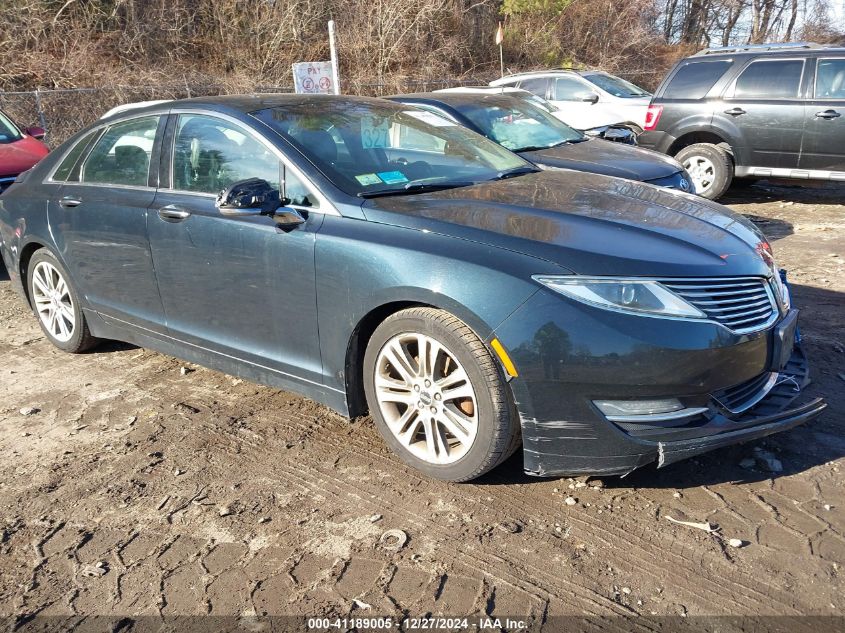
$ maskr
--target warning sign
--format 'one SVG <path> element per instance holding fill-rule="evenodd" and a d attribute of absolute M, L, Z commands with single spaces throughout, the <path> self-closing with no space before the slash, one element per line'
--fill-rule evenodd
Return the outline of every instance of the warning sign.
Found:
<path fill-rule="evenodd" d="M 299 94 L 331 94 L 334 92 L 332 64 L 329 60 L 322 62 L 306 62 L 296 63 L 292 65 L 294 78 L 295 92 Z"/>

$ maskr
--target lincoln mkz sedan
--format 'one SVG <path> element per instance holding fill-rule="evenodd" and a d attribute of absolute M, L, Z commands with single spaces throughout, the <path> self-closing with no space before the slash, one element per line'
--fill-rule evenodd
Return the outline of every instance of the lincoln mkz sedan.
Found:
<path fill-rule="evenodd" d="M 177 101 L 118 112 L 78 134 L 28 172 L 0 197 L 1 251 L 13 283 L 29 303 L 50 342 L 71 353 L 88 349 L 99 339 L 120 339 L 262 383 L 297 391 L 349 417 L 370 413 L 385 441 L 403 460 L 434 477 L 456 481 L 475 479 L 523 447 L 524 469 L 534 475 L 586 473 L 623 474 L 654 461 L 661 466 L 711 449 L 764 436 L 808 421 L 824 410 L 825 402 L 802 396 L 808 368 L 795 336 L 797 316 L 764 237 L 750 222 L 713 202 L 645 183 L 574 171 L 544 171 L 489 140 L 430 112 L 379 99 L 304 95 L 254 95 Z"/>

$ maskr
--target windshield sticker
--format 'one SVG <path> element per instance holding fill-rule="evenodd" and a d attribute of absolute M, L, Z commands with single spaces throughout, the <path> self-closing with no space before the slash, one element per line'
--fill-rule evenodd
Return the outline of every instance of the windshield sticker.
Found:
<path fill-rule="evenodd" d="M 430 125 L 437 127 L 453 126 L 457 124 L 443 117 L 428 111 L 418 110 L 420 111 L 404 111 L 403 113 Z"/>
<path fill-rule="evenodd" d="M 408 182 L 408 178 L 400 171 L 392 171 L 390 172 L 380 172 L 376 174 L 384 183 L 389 184 L 403 183 Z"/>
<path fill-rule="evenodd" d="M 389 147 L 389 131 L 390 121 L 388 117 L 365 116 L 361 118 L 361 136 L 362 146 L 364 149 L 385 148 Z"/>
<path fill-rule="evenodd" d="M 374 173 L 368 173 L 355 176 L 355 179 L 363 186 L 368 186 L 383 183 L 382 179 Z"/>

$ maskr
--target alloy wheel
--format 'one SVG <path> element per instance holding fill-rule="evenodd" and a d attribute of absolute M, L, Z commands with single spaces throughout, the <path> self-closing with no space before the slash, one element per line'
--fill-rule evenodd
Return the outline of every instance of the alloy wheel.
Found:
<path fill-rule="evenodd" d="M 62 343 L 69 341 L 73 337 L 75 326 L 75 307 L 66 281 L 56 267 L 47 262 L 42 261 L 38 263 L 33 271 L 32 282 L 33 299 L 38 316 L 45 328 L 53 338 Z"/>
<path fill-rule="evenodd" d="M 689 174 L 695 186 L 695 192 L 700 194 L 711 187 L 716 177 L 715 171 L 716 169 L 712 161 L 703 156 L 696 155 L 690 157 L 683 161 L 683 166 Z"/>
<path fill-rule="evenodd" d="M 478 433 L 478 405 L 475 392 L 466 371 L 453 353 L 432 337 L 417 333 L 401 333 L 389 339 L 379 352 L 375 367 L 374 386 L 379 407 L 390 431 L 401 444 L 416 457 L 432 464 L 449 464 L 461 459 L 470 449 Z"/>

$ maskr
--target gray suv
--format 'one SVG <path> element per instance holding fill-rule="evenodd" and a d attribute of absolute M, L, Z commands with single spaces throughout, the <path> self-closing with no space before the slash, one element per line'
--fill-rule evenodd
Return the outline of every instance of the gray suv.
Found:
<path fill-rule="evenodd" d="M 674 156 L 689 172 L 700 195 L 714 200 L 725 192 L 734 177 L 845 181 L 845 48 L 826 47 L 811 43 L 791 43 L 707 49 L 680 61 L 670 72 L 655 93 L 648 110 L 644 132 L 638 140 L 641 146 Z"/>

